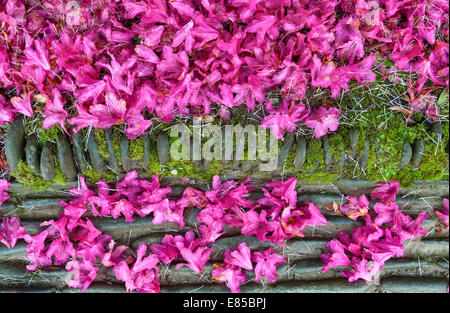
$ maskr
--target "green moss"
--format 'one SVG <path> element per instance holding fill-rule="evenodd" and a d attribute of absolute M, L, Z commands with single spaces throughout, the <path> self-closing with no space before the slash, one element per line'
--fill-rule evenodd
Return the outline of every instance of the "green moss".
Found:
<path fill-rule="evenodd" d="M 16 171 L 12 172 L 11 171 L 11 175 L 20 183 L 27 188 L 31 188 L 37 190 L 48 190 L 51 186 L 51 182 L 45 181 L 41 175 L 37 176 L 32 171 L 24 161 L 19 161 L 18 166 Z"/>
<path fill-rule="evenodd" d="M 141 137 L 139 137 L 135 139 L 129 141 L 129 153 L 130 159 L 134 159 L 143 160 L 144 150 L 143 142 L 143 138 Z"/>
<path fill-rule="evenodd" d="M 25 161 L 20 161 L 18 165 L 17 171 L 11 173 L 12 176 L 25 187 L 30 188 L 37 190 L 42 190 L 51 189 L 52 184 L 66 185 L 69 182 L 62 172 L 58 163 L 59 162 L 55 162 L 55 175 L 52 181 L 47 181 L 40 175 L 35 175 L 32 171 L 28 166 Z"/>
<path fill-rule="evenodd" d="M 113 131 L 112 141 L 112 145 L 119 163 L 121 166 L 121 154 L 120 145 L 121 135 L 119 131 Z"/>
<path fill-rule="evenodd" d="M 34 119 L 30 117 L 25 117 L 25 130 L 26 134 L 30 134 L 35 133 L 42 145 L 47 141 L 56 142 L 58 134 L 63 131 L 60 125 L 55 125 L 45 130 L 42 126 L 42 119 Z"/>
<path fill-rule="evenodd" d="M 306 171 L 311 171 L 315 169 L 317 161 L 318 161 L 323 164 L 324 155 L 324 151 L 322 147 L 322 142 L 320 139 L 312 138 L 308 141 L 307 140 L 306 160 L 304 164 L 302 169 Z M 320 169 L 320 164 L 318 169 L 319 171 Z"/>
<path fill-rule="evenodd" d="M 53 182 L 60 185 L 66 185 L 68 181 L 67 179 L 62 172 L 58 161 L 56 161 L 55 164 L 55 175 L 53 179 Z"/>
<path fill-rule="evenodd" d="M 100 154 L 101 154 L 103 158 L 108 159 L 109 157 L 109 155 L 107 143 L 105 133 L 106 132 L 102 129 L 93 130 L 96 137 L 98 144 L 98 150 Z"/>
<path fill-rule="evenodd" d="M 288 155 L 284 164 L 284 170 L 287 172 L 293 172 L 294 170 L 295 164 L 294 164 L 296 156 L 296 151 L 294 143 L 291 149 L 288 154 Z"/>
<path fill-rule="evenodd" d="M 100 179 L 104 179 L 107 181 L 111 181 L 117 178 L 115 174 L 111 174 L 106 172 L 101 175 L 98 173 L 93 169 L 90 169 L 83 172 L 82 175 L 89 179 L 90 182 L 94 183 L 98 182 Z"/>
<path fill-rule="evenodd" d="M 344 140 L 342 135 L 340 134 L 333 134 L 329 136 L 330 149 L 332 157 L 332 162 L 336 162 L 341 156 L 341 152 L 344 148 Z"/>

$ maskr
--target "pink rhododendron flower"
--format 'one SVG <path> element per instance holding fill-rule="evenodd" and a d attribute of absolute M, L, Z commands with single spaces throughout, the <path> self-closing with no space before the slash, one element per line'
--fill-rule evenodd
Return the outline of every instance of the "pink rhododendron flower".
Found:
<path fill-rule="evenodd" d="M 394 201 L 400 185 L 399 184 L 398 182 L 391 180 L 390 182 L 386 183 L 377 183 L 378 187 L 374 189 L 371 193 L 372 200 L 373 199 L 380 199 L 384 202 L 387 202 Z"/>
<path fill-rule="evenodd" d="M 359 279 L 363 279 L 367 281 L 371 281 L 373 280 L 373 276 L 369 272 L 367 268 L 367 266 L 368 260 L 364 259 L 360 259 L 356 257 L 352 257 L 351 264 L 352 270 L 347 271 L 343 271 L 342 274 L 343 276 L 348 278 L 349 282 L 351 282 L 355 281 Z"/>
<path fill-rule="evenodd" d="M 181 207 L 184 209 L 189 208 L 187 209 L 192 209 L 193 207 L 202 208 L 208 203 L 208 200 L 205 195 L 203 191 L 198 190 L 191 187 L 187 187 L 184 191 L 180 199 L 177 200 L 177 206 Z"/>
<path fill-rule="evenodd" d="M 98 267 L 95 267 L 93 263 L 88 261 L 79 261 L 74 258 L 72 261 L 67 262 L 65 269 L 69 272 L 74 274 L 68 282 L 68 286 L 74 288 L 81 288 L 81 291 L 85 291 L 90 285 L 97 275 Z"/>
<path fill-rule="evenodd" d="M 376 203 L 374 206 L 374 211 L 378 214 L 376 218 L 375 219 L 375 224 L 379 225 L 380 226 L 384 224 L 392 221 L 398 217 L 399 212 L 400 212 L 396 203 L 394 202 L 390 202 L 386 204 L 382 203 Z"/>
<path fill-rule="evenodd" d="M 212 189 L 205 192 L 206 197 L 215 205 L 222 208 L 227 209 L 232 209 L 238 207 L 247 208 L 251 208 L 254 203 L 250 200 L 246 198 L 253 189 L 252 185 L 246 185 L 251 178 L 247 178 L 247 180 L 240 184 L 232 180 L 227 181 L 222 184 L 218 175 L 214 175 L 212 183 Z"/>
<path fill-rule="evenodd" d="M 241 232 L 244 236 L 256 235 L 257 239 L 261 241 L 266 241 L 266 236 L 270 230 L 270 224 L 267 220 L 267 212 L 263 211 L 259 214 L 255 211 L 251 210 L 246 212 L 243 216 L 243 222 L 244 226 L 242 227 Z"/>
<path fill-rule="evenodd" d="M 309 226 L 322 226 L 327 224 L 325 217 L 321 214 L 319 209 L 312 203 L 306 201 L 301 207 L 294 209 L 289 207 L 283 210 L 281 217 L 281 224 L 284 230 L 294 236 L 298 236 L 303 237 L 304 235 L 302 231 Z"/>
<path fill-rule="evenodd" d="M 135 262 L 130 268 L 125 261 L 121 261 L 119 264 L 114 266 L 113 270 L 116 278 L 125 282 L 127 292 L 131 292 L 135 290 L 141 293 L 158 293 L 160 290 L 160 286 L 157 277 L 159 273 L 158 266 L 157 268 L 158 259 L 155 255 L 151 254 L 144 258 L 148 247 L 144 244 L 141 244 L 137 250 L 137 257 Z"/>
<path fill-rule="evenodd" d="M 338 266 L 347 266 L 351 263 L 348 257 L 345 252 L 345 247 L 337 238 L 327 242 L 327 248 L 333 253 L 325 253 L 320 257 L 321 261 L 325 263 L 322 269 L 322 273 L 328 271 L 330 268 Z"/>
<path fill-rule="evenodd" d="M 252 270 L 253 266 L 251 260 L 251 253 L 249 248 L 245 242 L 239 244 L 236 248 L 236 250 L 228 250 L 225 252 L 225 256 L 224 263 L 237 266 L 248 270 Z"/>
<path fill-rule="evenodd" d="M 449 200 L 446 198 L 443 199 L 443 203 L 444 207 L 443 210 L 435 210 L 435 213 L 438 217 L 444 224 L 447 230 L 449 229 Z"/>
<path fill-rule="evenodd" d="M 4 191 L 8 190 L 10 184 L 7 180 L 3 179 L 0 179 L 0 206 L 11 197 L 9 195 L 7 192 Z"/>
<path fill-rule="evenodd" d="M 64 104 L 60 93 L 56 88 L 53 93 L 53 100 L 48 99 L 45 107 L 45 114 L 46 118 L 42 121 L 42 127 L 47 129 L 54 125 L 59 124 L 64 131 L 69 135 L 71 135 L 67 131 L 65 127 L 65 120 L 69 115 L 64 109 Z"/>
<path fill-rule="evenodd" d="M 199 274 L 203 272 L 203 268 L 209 259 L 210 255 L 212 251 L 212 248 L 202 247 L 198 247 L 194 249 L 192 248 L 186 247 L 183 243 L 178 241 L 175 244 L 184 260 L 188 263 L 181 263 L 176 265 L 176 269 L 182 268 L 180 267 L 185 266 L 190 268 Z"/>
<path fill-rule="evenodd" d="M 15 111 L 9 103 L 8 105 L 5 99 L 1 94 L 0 96 L 0 125 L 2 125 L 6 122 L 10 122 L 14 120 L 14 115 L 15 117 L 14 111 Z"/>
<path fill-rule="evenodd" d="M 368 214 L 369 205 L 369 201 L 365 195 L 361 195 L 359 198 L 354 196 L 347 196 L 346 198 L 349 202 L 340 206 L 339 209 L 339 214 L 343 214 L 350 218 L 350 219 L 355 220 L 359 217 Z"/>
<path fill-rule="evenodd" d="M 340 110 L 336 108 L 331 108 L 327 110 L 327 109 L 323 107 L 318 108 L 313 110 L 310 116 L 305 119 L 305 124 L 309 127 L 314 128 L 314 135 L 317 139 L 327 134 L 329 131 L 332 132 L 337 130 L 339 123 L 338 118 L 340 114 Z"/>
<path fill-rule="evenodd" d="M 225 266 L 218 264 L 214 264 L 214 268 L 212 272 L 212 276 L 211 281 L 218 283 L 225 283 L 232 293 L 240 293 L 240 285 L 245 282 L 246 276 L 239 267 L 233 266 L 228 266 L 230 265 Z"/>
<path fill-rule="evenodd" d="M 36 270 L 40 266 L 51 266 L 52 262 L 51 258 L 46 255 L 44 251 L 45 251 L 45 241 L 48 235 L 48 230 L 45 230 L 37 235 L 31 236 L 27 234 L 24 236 L 24 240 L 28 243 L 27 248 L 26 246 L 27 257 L 33 264 L 26 266 L 27 270 L 32 271 Z"/>
<path fill-rule="evenodd" d="M 16 110 L 18 112 L 30 117 L 34 115 L 31 105 L 31 98 L 33 97 L 33 93 L 29 92 L 31 93 L 26 93 L 24 94 L 20 97 L 14 97 L 10 100 L 12 105 Z"/>
<path fill-rule="evenodd" d="M 181 256 L 178 249 L 175 245 L 174 237 L 171 235 L 165 235 L 163 239 L 161 244 L 153 244 L 150 246 L 152 253 L 153 253 L 157 256 L 159 260 L 165 264 L 168 264 L 175 259 Z"/>
<path fill-rule="evenodd" d="M 290 207 L 295 207 L 297 203 L 297 194 L 296 190 L 297 182 L 296 176 L 285 181 L 276 181 L 268 183 L 266 187 L 271 189 L 270 194 L 272 196 L 278 197 L 285 201 L 286 205 Z M 271 201 L 257 201 L 261 204 L 269 205 Z M 264 194 L 268 195 L 268 192 Z M 273 198 L 270 199 L 273 201 Z"/>
<path fill-rule="evenodd" d="M 263 275 L 269 283 L 275 283 L 277 279 L 276 267 L 281 264 L 287 263 L 284 257 L 275 253 L 274 252 L 274 248 L 270 248 L 262 252 L 252 252 L 252 261 L 256 263 L 255 268 L 255 280 L 259 281 Z"/>
<path fill-rule="evenodd" d="M 269 101 L 266 102 L 266 109 L 271 114 L 265 117 L 261 122 L 261 126 L 265 128 L 271 128 L 274 136 L 278 139 L 283 139 L 284 137 L 283 131 L 293 132 L 296 128 L 296 123 L 305 119 L 309 114 L 310 110 L 306 108 L 304 104 L 301 102 L 297 104 L 293 101 L 291 103 L 285 98 L 280 105 L 279 109 L 273 109 L 271 102 Z"/>
<path fill-rule="evenodd" d="M 20 219 L 17 217 L 12 217 L 10 218 L 4 218 L 0 227 L 0 242 L 4 244 L 9 248 L 13 248 L 15 245 L 18 239 L 24 238 L 26 233 L 26 228 L 20 225 Z"/>

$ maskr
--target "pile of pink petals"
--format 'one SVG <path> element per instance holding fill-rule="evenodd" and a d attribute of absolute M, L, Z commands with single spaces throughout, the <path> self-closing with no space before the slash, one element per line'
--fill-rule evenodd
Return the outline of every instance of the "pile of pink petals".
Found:
<path fill-rule="evenodd" d="M 435 85 L 449 86 L 448 0 L 348 0 L 285 0 L 281 1 L 197 0 L 132 0 L 68 1 L 4 0 L 0 4 L 0 87 L 9 90 L 8 99 L 0 94 L 0 124 L 12 121 L 18 113 L 31 117 L 37 109 L 37 102 L 44 106 L 44 129 L 59 124 L 65 130 L 67 121 L 76 131 L 89 126 L 105 129 L 125 122 L 128 138 L 134 138 L 145 132 L 155 117 L 164 122 L 171 122 L 176 114 L 196 116 L 218 112 L 223 120 L 230 117 L 229 109 L 244 104 L 252 111 L 257 103 L 265 103 L 269 116 L 263 122 L 267 127 L 277 121 L 282 125 L 276 136 L 283 138 L 283 130 L 292 131 L 300 120 L 313 129 L 317 138 L 336 129 L 340 112 L 335 108 L 307 108 L 304 102 L 306 88 L 329 88 L 333 98 L 340 97 L 342 89 L 347 90 L 351 79 L 366 85 L 376 79 L 373 68 L 378 67 L 385 72 L 400 70 L 420 74 L 412 92 L 419 95 L 428 80 Z M 275 111 L 266 99 L 268 90 L 278 89 L 287 102 Z M 380 59 L 390 58 L 395 64 L 391 69 L 376 63 L 376 56 Z M 436 106 L 428 101 L 422 109 L 435 118 Z"/>
<path fill-rule="evenodd" d="M 46 229 L 34 236 L 27 234 L 18 217 L 5 218 L 0 229 L 0 241 L 10 248 L 14 247 L 18 239 L 23 239 L 27 242 L 26 251 L 28 260 L 32 263 L 26 267 L 31 271 L 50 266 L 65 265 L 67 271 L 74 275 L 67 284 L 71 287 L 86 290 L 97 276 L 97 272 L 102 268 L 111 268 L 117 279 L 125 282 L 126 291 L 149 292 L 160 292 L 158 262 L 168 264 L 177 259 L 176 269 L 186 266 L 201 275 L 213 249 L 207 245 L 215 242 L 224 232 L 224 227 L 242 225 L 254 215 L 269 216 L 261 204 L 257 204 L 246 198 L 253 188 L 246 182 L 240 184 L 234 181 L 221 183 L 218 175 L 214 177 L 212 189 L 204 192 L 188 186 L 178 199 L 168 199 L 173 190 L 169 187 L 161 188 L 156 174 L 151 180 L 139 179 L 136 170 L 126 174 L 122 181 L 118 182 L 112 192 L 106 181 L 100 180 L 97 184 L 97 192 L 89 189 L 83 177 L 79 178 L 79 186 L 70 190 L 73 199 L 68 202 L 60 201 L 64 209 L 57 219 L 40 223 Z M 131 249 L 123 245 L 116 246 L 112 237 L 99 231 L 86 215 L 116 219 L 122 216 L 128 222 L 133 222 L 135 215 L 142 217 L 152 214 L 152 223 L 172 222 L 177 223 L 180 228 L 184 227 L 184 211 L 195 208 L 201 209 L 196 218 L 201 224 L 198 228 L 199 237 L 192 230 L 178 236 L 166 235 L 160 244 L 142 244 L 137 248 L 137 256 L 133 258 Z M 260 240 L 274 240 L 282 244 L 284 239 L 294 236 L 289 230 L 282 230 L 282 218 L 296 220 L 298 215 L 306 215 L 291 226 L 292 230 L 301 229 L 314 224 L 314 219 L 318 219 L 322 224 L 327 222 L 317 209 L 301 208 L 289 207 L 287 201 L 296 204 L 297 198 L 294 188 L 296 183 L 295 178 L 285 182 L 275 182 L 267 185 L 274 190 L 259 201 L 266 203 L 273 218 L 265 221 L 259 220 L 248 222 L 248 229 L 242 230 L 245 235 L 257 234 Z M 231 261 L 230 256 L 235 256 L 235 252 L 227 251 L 225 255 L 224 268 L 235 273 L 236 267 L 242 266 L 248 270 L 254 269 L 257 282 L 262 276 L 272 283 L 276 281 L 276 266 L 285 263 L 284 257 L 274 253 L 273 248 L 262 252 L 254 251 L 251 255 L 248 247 L 239 245 L 237 251 L 248 251 L 249 260 L 242 263 Z M 237 280 L 215 270 L 213 282 L 226 282 L 234 293 L 245 280 L 245 274 L 239 274 Z M 280 197 L 276 208 L 266 197 Z M 283 211 L 282 216 L 272 210 Z"/>
<path fill-rule="evenodd" d="M 415 220 L 409 216 L 402 213 L 395 201 L 399 186 L 397 182 L 391 181 L 387 183 L 379 183 L 377 188 L 372 191 L 371 196 L 373 200 L 381 199 L 373 206 L 373 214 L 369 213 L 369 203 L 364 195 L 360 198 L 348 197 L 349 203 L 341 206 L 341 213 L 346 215 L 355 220 L 359 216 L 363 216 L 365 220 L 365 226 L 356 227 L 350 235 L 345 232 L 338 233 L 338 238 L 327 242 L 327 248 L 332 252 L 321 255 L 321 259 L 325 264 L 322 271 L 326 272 L 331 268 L 341 266 L 349 266 L 351 270 L 346 270 L 341 273 L 351 282 L 361 279 L 371 281 L 380 273 L 386 261 L 394 257 L 402 258 L 405 250 L 404 244 L 406 240 L 426 235 L 428 230 L 422 227 L 423 221 L 428 218 L 427 212 L 421 212 Z"/>
<path fill-rule="evenodd" d="M 112 270 L 117 280 L 124 281 L 127 292 L 160 292 L 158 264 L 168 265 L 175 261 L 176 271 L 184 266 L 199 274 L 203 273 L 205 264 L 209 261 L 212 249 L 209 245 L 213 243 L 225 233 L 226 227 L 241 226 L 241 233 L 246 236 L 255 236 L 260 240 L 284 245 L 286 240 L 293 237 L 304 237 L 303 231 L 306 227 L 326 225 L 327 221 L 316 206 L 309 202 L 299 202 L 296 190 L 297 178 L 269 183 L 262 189 L 264 196 L 254 201 L 248 197 L 253 188 L 248 179 L 241 183 L 234 181 L 221 182 L 219 176 L 214 176 L 211 190 L 203 191 L 188 186 L 180 197 L 174 197 L 171 187 L 160 187 L 157 174 L 150 180 L 138 178 L 136 170 L 127 174 L 112 190 L 103 179 L 97 183 L 97 193 L 88 188 L 83 177 L 79 178 L 79 186 L 70 190 L 73 199 L 68 202 L 60 201 L 64 209 L 57 219 L 40 223 L 45 228 L 35 236 L 27 234 L 18 217 L 4 218 L 0 228 L 0 241 L 11 249 L 20 238 L 26 241 L 27 259 L 31 262 L 26 268 L 31 271 L 50 266 L 65 265 L 66 270 L 72 274 L 68 286 L 86 290 L 95 279 L 100 271 Z M 323 271 L 338 266 L 350 266 L 350 270 L 341 273 L 351 282 L 361 278 L 369 281 L 382 270 L 384 263 L 393 257 L 403 257 L 405 240 L 425 235 L 428 231 L 421 226 L 428 214 L 422 211 L 415 220 L 400 211 L 395 201 L 399 186 L 398 182 L 379 183 L 370 195 L 373 200 L 380 199 L 371 210 L 367 197 L 347 197 L 348 203 L 341 205 L 338 212 L 355 220 L 359 217 L 365 218 L 365 225 L 356 227 L 351 235 L 343 232 L 326 244 L 331 253 L 322 254 Z M 122 216 L 128 222 L 133 222 L 135 215 L 142 217 L 152 214 L 152 223 L 175 222 L 180 228 L 184 227 L 184 213 L 195 208 L 198 212 L 195 219 L 198 223 L 197 232 L 188 231 L 182 235 L 165 235 L 161 242 L 149 245 L 140 244 L 135 255 L 130 247 L 116 244 L 112 237 L 103 233 L 93 225 L 87 215 L 116 219 Z M 286 263 L 284 256 L 275 253 L 273 247 L 263 251 L 252 251 L 244 242 L 232 250 L 226 250 L 223 263 L 214 263 L 211 282 L 225 283 L 232 292 L 239 292 L 242 284 L 246 283 L 246 271 L 254 271 L 256 282 L 263 278 L 271 284 L 277 281 L 277 266 Z M 444 205 L 448 221 L 448 200 L 444 199 Z"/>

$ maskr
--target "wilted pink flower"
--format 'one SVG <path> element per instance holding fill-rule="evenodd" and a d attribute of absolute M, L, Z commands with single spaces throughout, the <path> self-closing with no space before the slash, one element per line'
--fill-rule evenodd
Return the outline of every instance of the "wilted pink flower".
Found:
<path fill-rule="evenodd" d="M 184 228 L 184 223 L 183 208 L 177 206 L 174 201 L 169 201 L 169 199 L 165 199 L 156 205 L 153 211 L 154 217 L 152 221 L 155 224 L 160 224 L 163 222 L 174 222 L 178 224 L 179 228 Z"/>
<path fill-rule="evenodd" d="M 322 273 L 328 271 L 330 268 L 338 266 L 347 266 L 351 263 L 348 257 L 345 252 L 345 247 L 340 241 L 336 239 L 332 239 L 331 241 L 327 242 L 327 248 L 333 253 L 328 253 L 322 254 L 320 258 L 325 264 L 322 269 Z"/>
<path fill-rule="evenodd" d="M 144 244 L 141 244 L 137 250 L 137 257 L 135 262 L 130 269 L 125 261 L 121 261 L 119 264 L 114 266 L 113 270 L 116 278 L 125 282 L 125 285 L 128 292 L 132 292 L 134 290 L 141 293 L 158 293 L 160 290 L 159 282 L 157 278 L 159 271 L 157 265 L 158 259 L 155 255 L 151 254 L 144 258 L 148 247 Z"/>
<path fill-rule="evenodd" d="M 218 264 L 214 264 L 214 268 L 212 272 L 212 276 L 211 281 L 218 283 L 226 283 L 226 284 L 232 293 L 240 293 L 240 285 L 246 281 L 246 275 L 242 272 L 240 268 L 236 266 L 226 266 Z"/>
<path fill-rule="evenodd" d="M 220 181 L 220 176 L 214 175 L 212 182 L 212 189 L 205 192 L 206 197 L 215 205 L 221 208 L 225 209 L 240 208 L 238 207 L 247 208 L 251 208 L 253 204 L 252 200 L 246 199 L 249 193 L 253 190 L 252 186 L 247 184 L 250 179 L 251 178 L 247 178 L 247 180 L 240 184 L 232 180 L 227 181 L 222 184 Z"/>
<path fill-rule="evenodd" d="M 338 119 L 340 115 L 340 110 L 336 108 L 327 109 L 323 107 L 318 108 L 313 110 L 310 116 L 305 119 L 305 124 L 309 127 L 313 128 L 315 137 L 319 138 L 325 135 L 329 132 L 332 132 L 337 130 L 339 123 Z"/>
<path fill-rule="evenodd" d="M 359 217 L 368 214 L 369 205 L 369 201 L 365 195 L 361 195 L 359 198 L 354 196 L 347 196 L 346 198 L 349 202 L 340 206 L 339 211 L 340 214 L 343 214 L 350 218 L 350 219 L 355 220 Z"/>
<path fill-rule="evenodd" d="M 352 64 L 356 58 L 357 60 L 363 57 L 365 53 L 364 50 L 364 40 L 363 36 L 359 30 L 360 20 L 350 17 L 340 19 L 335 29 L 336 38 L 335 43 L 337 51 L 337 55 L 340 59 L 347 60 Z"/>
<path fill-rule="evenodd" d="M 8 102 L 8 105 L 5 99 L 1 94 L 0 96 L 0 125 L 2 125 L 6 122 L 10 122 L 13 121 L 15 115 L 14 113 L 14 109 Z"/>
<path fill-rule="evenodd" d="M 95 227 L 90 220 L 86 217 L 85 219 L 78 222 L 78 226 L 80 229 L 76 232 L 72 238 L 73 241 L 80 241 L 84 243 L 91 244 L 95 242 L 96 238 L 100 236 L 103 233 Z"/>
<path fill-rule="evenodd" d="M 251 260 L 251 253 L 249 248 L 245 242 L 239 244 L 236 248 L 236 250 L 226 250 L 225 255 L 224 263 L 237 266 L 248 270 L 252 270 L 253 266 Z"/>
<path fill-rule="evenodd" d="M 275 253 L 274 252 L 274 248 L 270 248 L 262 252 L 252 252 L 252 261 L 256 263 L 255 268 L 255 280 L 260 281 L 261 276 L 264 276 L 269 283 L 275 283 L 277 279 L 277 275 L 276 268 L 278 265 L 286 263 L 286 261 L 284 257 Z"/>
<path fill-rule="evenodd" d="M 367 281 L 371 281 L 373 280 L 373 276 L 369 272 L 367 268 L 367 266 L 368 260 L 355 257 L 353 257 L 351 261 L 351 264 L 352 270 L 347 271 L 343 271 L 342 274 L 343 276 L 348 278 L 349 282 L 353 282 L 359 279 L 363 279 Z"/>
<path fill-rule="evenodd" d="M 271 102 L 269 101 L 266 102 L 266 108 L 271 115 L 265 116 L 261 122 L 261 126 L 265 128 L 271 128 L 274 136 L 278 139 L 283 139 L 284 137 L 283 131 L 293 132 L 296 128 L 296 123 L 305 119 L 309 114 L 310 110 L 306 108 L 302 102 L 297 103 L 293 101 L 289 103 L 288 99 L 284 99 L 280 105 L 279 109 L 273 109 Z"/>
<path fill-rule="evenodd" d="M 45 230 L 37 235 L 33 236 L 26 234 L 24 237 L 25 241 L 28 243 L 26 249 L 27 254 L 27 258 L 35 264 L 27 265 L 27 270 L 32 271 L 36 270 L 40 266 L 46 267 L 47 266 L 51 266 L 52 262 L 51 258 L 46 255 L 44 251 L 45 251 L 45 241 L 48 235 L 48 230 Z"/>
<path fill-rule="evenodd" d="M 56 89 L 54 89 L 53 96 L 53 100 L 48 99 L 45 107 L 45 118 L 42 123 L 42 127 L 47 129 L 54 125 L 59 124 L 64 131 L 69 135 L 71 135 L 67 131 L 65 127 L 65 120 L 69 115 L 64 109 L 64 104 L 60 92 Z"/>
<path fill-rule="evenodd" d="M 263 210 L 259 215 L 255 210 L 251 210 L 246 212 L 243 216 L 243 226 L 241 230 L 241 233 L 246 236 L 255 235 L 261 241 L 266 241 L 266 236 L 270 230 L 270 225 L 267 219 L 267 212 Z"/>
<path fill-rule="evenodd" d="M 0 179 L 0 206 L 11 197 L 9 195 L 7 192 L 4 191 L 8 190 L 10 184 L 7 180 L 3 179 Z"/>
<path fill-rule="evenodd" d="M 270 195 L 280 198 L 286 202 L 284 207 L 288 206 L 292 208 L 296 207 L 297 201 L 297 193 L 296 189 L 297 183 L 297 178 L 293 177 L 285 181 L 276 181 L 268 183 L 266 187 L 271 189 L 270 191 Z M 266 205 L 270 205 L 271 199 L 273 202 L 273 197 L 267 201 L 258 201 L 258 203 Z"/>
<path fill-rule="evenodd" d="M 58 236 L 57 238 L 52 240 L 46 252 L 46 254 L 50 259 L 54 258 L 53 265 L 60 265 L 65 264 L 68 260 L 70 255 L 73 255 L 75 252 L 72 242 L 66 237 Z"/>
<path fill-rule="evenodd" d="M 176 242 L 175 244 L 184 260 L 188 263 L 181 263 L 176 265 L 176 269 L 186 266 L 190 268 L 194 271 L 200 274 L 203 270 L 204 265 L 208 262 L 210 255 L 212 251 L 212 248 L 202 247 L 200 246 L 194 249 L 187 247 L 181 242 Z"/>
<path fill-rule="evenodd" d="M 107 254 L 105 250 L 105 246 L 112 241 L 112 237 L 108 235 L 101 234 L 92 242 L 80 241 L 76 243 L 76 257 L 80 259 L 95 263 L 99 260 L 103 260 Z"/>
<path fill-rule="evenodd" d="M 378 187 L 374 189 L 371 193 L 372 200 L 373 199 L 380 199 L 384 202 L 387 203 L 385 202 L 395 201 L 396 195 L 398 191 L 400 185 L 397 181 L 391 180 L 390 182 L 386 183 L 377 183 Z"/>
<path fill-rule="evenodd" d="M 13 248 L 15 245 L 18 239 L 24 238 L 26 233 L 26 227 L 22 227 L 20 224 L 20 218 L 16 217 L 9 218 L 4 218 L 0 227 L 0 242 L 4 244 L 9 248 Z"/>
<path fill-rule="evenodd" d="M 191 209 L 194 207 L 196 207 L 200 209 L 204 207 L 208 202 L 208 200 L 205 195 L 203 191 L 198 190 L 191 187 L 187 187 L 184 191 L 180 199 L 177 200 L 177 206 L 181 207 L 184 209 L 189 208 L 187 209 Z"/>
<path fill-rule="evenodd" d="M 449 200 L 446 198 L 444 198 L 443 201 L 443 206 L 444 206 L 443 210 L 439 211 L 440 210 L 435 210 L 435 213 L 438 217 L 444 224 L 445 225 L 447 230 L 449 229 Z"/>
<path fill-rule="evenodd" d="M 98 267 L 95 267 L 93 263 L 85 260 L 84 261 L 80 261 L 75 258 L 72 259 L 74 260 L 67 262 L 66 267 L 65 267 L 68 272 L 74 274 L 68 282 L 68 286 L 74 288 L 81 288 L 81 291 L 85 291 L 90 285 L 97 275 Z"/>
<path fill-rule="evenodd" d="M 133 203 L 126 199 L 122 199 L 115 203 L 111 210 L 111 216 L 115 219 L 117 219 L 120 215 L 124 216 L 126 221 L 130 223 L 134 221 L 134 220 L 133 216 L 135 212 L 136 214 L 137 208 Z"/>
<path fill-rule="evenodd" d="M 31 99 L 33 96 L 33 92 L 29 92 L 24 94 L 20 97 L 14 97 L 10 99 L 11 103 L 18 113 L 19 112 L 30 117 L 34 115 L 31 105 Z"/>
<path fill-rule="evenodd" d="M 270 36 L 271 35 L 275 35 L 277 38 L 277 28 L 278 30 L 277 21 L 277 17 L 268 15 L 260 15 L 251 21 L 247 26 L 245 31 L 251 33 L 256 33 L 256 42 L 259 47 L 263 42 L 264 38 L 268 32 Z"/>
<path fill-rule="evenodd" d="M 304 202 L 300 207 L 295 208 L 288 207 L 283 210 L 280 223 L 285 231 L 293 236 L 298 236 L 303 237 L 304 235 L 302 231 L 309 226 L 323 226 L 327 224 L 327 221 L 318 208 L 312 203 L 308 202 Z"/>
<path fill-rule="evenodd" d="M 175 259 L 181 256 L 178 249 L 175 245 L 175 243 L 174 239 L 172 235 L 165 235 L 163 239 L 161 244 L 151 244 L 150 248 L 151 248 L 152 253 L 153 253 L 157 256 L 159 260 L 165 264 L 168 264 Z"/>
<path fill-rule="evenodd" d="M 416 219 L 414 221 L 410 216 L 406 216 L 401 213 L 400 216 L 401 224 L 399 224 L 399 219 L 394 220 L 392 228 L 392 232 L 396 233 L 402 243 L 408 239 L 420 237 L 425 235 L 429 232 L 426 228 L 422 227 L 422 225 L 425 219 L 429 218 L 428 212 L 420 212 Z"/>
<path fill-rule="evenodd" d="M 45 44 L 42 40 L 39 39 L 35 39 L 33 43 L 35 48 L 34 49 L 30 47 L 23 50 L 23 54 L 25 55 L 27 59 L 26 60 L 28 64 L 34 65 L 46 71 L 50 71 L 51 67 L 50 68 L 49 57 L 49 52 Z"/>

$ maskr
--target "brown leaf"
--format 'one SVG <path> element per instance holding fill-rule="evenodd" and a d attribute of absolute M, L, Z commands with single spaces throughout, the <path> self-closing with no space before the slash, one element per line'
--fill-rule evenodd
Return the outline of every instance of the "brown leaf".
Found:
<path fill-rule="evenodd" d="M 411 111 L 403 107 L 399 106 L 395 106 L 387 108 L 391 111 L 398 112 L 402 112 L 405 116 L 409 118 L 413 115 Z"/>

